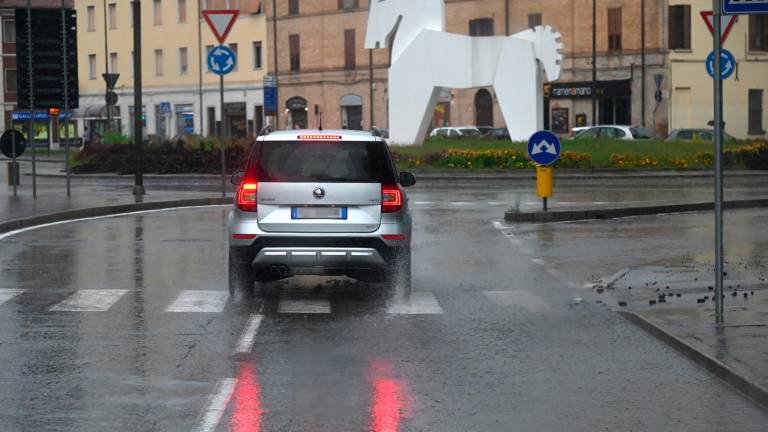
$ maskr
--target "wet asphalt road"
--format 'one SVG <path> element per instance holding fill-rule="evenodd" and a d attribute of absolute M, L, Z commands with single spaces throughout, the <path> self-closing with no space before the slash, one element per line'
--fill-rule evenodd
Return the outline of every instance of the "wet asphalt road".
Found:
<path fill-rule="evenodd" d="M 651 255 L 658 239 L 650 222 L 644 231 L 618 239 L 608 264 L 593 263 L 587 238 L 572 234 L 569 225 L 510 227 L 492 223 L 501 219 L 503 208 L 489 203 L 529 197 L 498 186 L 444 186 L 414 189 L 414 295 L 409 305 L 381 294 L 381 287 L 347 280 L 301 279 L 278 284 L 282 295 L 262 301 L 226 298 L 226 208 L 159 212 L 73 223 L 25 232 L 0 241 L 0 429 L 47 431 L 193 431 L 198 430 L 281 431 L 764 431 L 768 426 L 768 414 L 721 381 L 624 320 L 581 286 L 590 277 L 638 257 L 615 252 L 644 245 Z M 573 297 L 584 297 L 582 304 L 569 305 Z M 627 191 L 628 197 L 655 193 Z M 571 196 L 604 196 L 591 191 Z"/>

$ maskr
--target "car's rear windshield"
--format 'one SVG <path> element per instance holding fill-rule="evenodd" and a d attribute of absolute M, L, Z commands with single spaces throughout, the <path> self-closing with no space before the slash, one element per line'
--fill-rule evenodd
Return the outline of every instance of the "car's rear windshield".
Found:
<path fill-rule="evenodd" d="M 307 141 L 268 141 L 258 143 L 254 148 L 249 161 L 248 174 L 261 182 L 349 182 L 372 183 L 395 183 L 395 176 L 385 142 L 326 141 L 321 142 Z"/>
<path fill-rule="evenodd" d="M 630 133 L 631 132 L 634 139 L 651 139 L 653 138 L 650 132 L 645 129 L 641 128 L 633 127 L 634 128 L 630 128 Z"/>

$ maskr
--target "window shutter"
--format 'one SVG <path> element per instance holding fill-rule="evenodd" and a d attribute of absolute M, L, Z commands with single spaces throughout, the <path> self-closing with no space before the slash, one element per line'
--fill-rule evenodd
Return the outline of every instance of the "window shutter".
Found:
<path fill-rule="evenodd" d="M 691 9 L 690 5 L 684 5 L 680 11 L 683 15 L 682 19 L 683 25 L 683 30 L 682 37 L 683 35 L 682 46 L 685 49 L 691 49 Z"/>

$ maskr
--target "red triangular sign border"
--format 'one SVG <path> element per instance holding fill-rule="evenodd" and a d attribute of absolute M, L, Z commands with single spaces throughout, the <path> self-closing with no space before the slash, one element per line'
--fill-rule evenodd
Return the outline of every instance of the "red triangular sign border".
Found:
<path fill-rule="evenodd" d="M 723 23 L 725 26 L 723 32 L 721 36 L 721 44 L 724 44 L 728 37 L 734 25 L 738 20 L 738 15 L 722 15 Z M 714 29 L 713 24 L 709 18 L 713 16 L 713 11 L 701 11 L 700 14 L 713 37 L 714 37 Z"/>
<path fill-rule="evenodd" d="M 208 25 L 216 38 L 220 44 L 223 44 L 232 28 L 239 14 L 239 10 L 203 10 L 202 14 Z M 220 35 L 219 32 L 210 17 L 210 15 L 230 15 L 229 23 Z"/>

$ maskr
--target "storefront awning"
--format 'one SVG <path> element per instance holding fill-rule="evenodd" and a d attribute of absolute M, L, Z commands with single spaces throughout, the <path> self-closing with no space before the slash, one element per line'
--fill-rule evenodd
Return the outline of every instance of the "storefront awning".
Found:
<path fill-rule="evenodd" d="M 90 119 L 107 119 L 107 105 L 103 105 L 92 105 L 81 108 L 75 111 L 75 118 Z M 114 106 L 110 107 L 112 117 L 119 117 L 120 113 L 118 108 Z"/>

